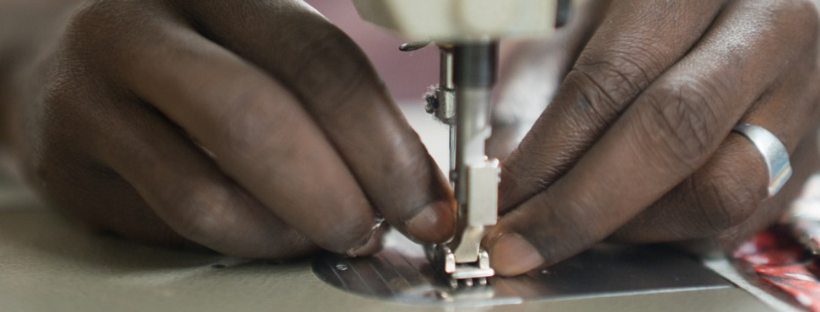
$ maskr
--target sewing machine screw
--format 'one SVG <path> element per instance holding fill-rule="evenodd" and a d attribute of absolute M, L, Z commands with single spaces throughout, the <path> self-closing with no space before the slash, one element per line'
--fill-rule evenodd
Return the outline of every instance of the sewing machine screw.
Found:
<path fill-rule="evenodd" d="M 346 271 L 348 268 L 348 266 L 344 264 L 337 264 L 336 267 L 336 269 L 342 271 Z"/>
<path fill-rule="evenodd" d="M 439 107 L 440 103 L 435 93 L 430 93 L 432 94 L 426 94 L 424 99 L 427 104 L 425 107 L 425 111 L 429 114 L 435 114 L 436 111 Z"/>
<path fill-rule="evenodd" d="M 432 41 L 430 40 L 422 40 L 424 41 L 419 41 L 406 43 L 402 44 L 399 48 L 400 51 L 405 52 L 409 52 L 418 50 L 423 48 L 429 45 Z"/>

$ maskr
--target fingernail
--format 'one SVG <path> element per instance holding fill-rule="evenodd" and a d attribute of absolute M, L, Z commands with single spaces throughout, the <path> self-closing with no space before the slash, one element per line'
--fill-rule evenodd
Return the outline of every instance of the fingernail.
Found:
<path fill-rule="evenodd" d="M 513 276 L 525 273 L 539 267 L 544 263 L 544 259 L 537 249 L 525 239 L 519 235 L 514 233 L 505 233 L 491 240 L 488 244 L 491 265 L 499 275 L 508 276 Z"/>
<path fill-rule="evenodd" d="M 455 225 L 454 209 L 452 203 L 441 201 L 437 201 L 423 209 L 420 212 L 405 223 L 405 229 L 412 238 L 421 242 L 442 242 L 448 240 L 454 235 Z"/>
<path fill-rule="evenodd" d="M 382 249 L 382 239 L 383 235 L 387 228 L 386 222 L 385 224 L 383 219 L 379 217 L 374 225 L 366 241 L 362 244 L 347 251 L 346 255 L 350 257 L 355 257 L 365 255 L 370 255 L 375 253 Z"/>

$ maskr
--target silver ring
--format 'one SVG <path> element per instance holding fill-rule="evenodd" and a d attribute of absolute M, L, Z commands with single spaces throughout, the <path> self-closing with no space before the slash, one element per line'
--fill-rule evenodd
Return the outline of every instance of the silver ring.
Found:
<path fill-rule="evenodd" d="M 769 175 L 768 193 L 768 197 L 774 196 L 785 184 L 792 175 L 792 170 L 787 149 L 777 137 L 769 131 L 762 127 L 745 123 L 739 123 L 732 130 L 742 135 L 751 141 L 755 146 L 762 156 L 767 166 Z"/>

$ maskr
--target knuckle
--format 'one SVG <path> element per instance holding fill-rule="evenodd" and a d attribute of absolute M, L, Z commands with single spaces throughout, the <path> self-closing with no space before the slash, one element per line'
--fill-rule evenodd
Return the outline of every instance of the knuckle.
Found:
<path fill-rule="evenodd" d="M 682 166 L 689 170 L 695 170 L 712 147 L 716 139 L 714 128 L 718 123 L 715 107 L 721 105 L 711 100 L 717 98 L 708 94 L 708 87 L 692 82 L 667 87 L 648 94 L 645 98 L 647 109 L 642 111 L 639 117 L 641 130 L 640 134 L 644 139 L 638 141 L 642 146 L 643 150 L 661 154 L 661 158 L 668 161 L 667 165 L 671 168 Z"/>
<path fill-rule="evenodd" d="M 111 2 L 97 0 L 93 0 L 87 2 L 74 13 L 69 22 L 67 34 L 75 36 L 86 33 L 94 28 L 94 24 L 102 22 L 104 23 L 101 25 L 107 25 L 117 19 L 109 18 L 104 18 L 111 12 L 116 12 L 109 10 Z"/>
<path fill-rule="evenodd" d="M 537 212 L 522 223 L 523 227 L 521 232 L 529 235 L 532 239 L 531 241 L 543 250 L 548 250 L 546 254 L 558 252 L 564 254 L 581 246 L 586 246 L 596 241 L 600 241 L 608 235 L 608 229 L 604 226 L 584 226 L 583 223 L 589 220 L 603 220 L 602 211 L 594 208 L 596 203 L 601 201 L 591 192 L 587 191 L 574 198 L 557 205 L 549 196 L 536 196 L 532 198 L 535 207 L 540 207 Z M 551 207 L 561 207 L 561 209 L 555 209 Z M 571 239 L 566 238 L 571 235 Z"/>
<path fill-rule="evenodd" d="M 110 65 L 132 62 L 134 58 L 138 56 L 138 52 L 164 45 L 167 38 L 158 34 L 164 32 L 157 20 L 168 16 L 159 17 L 158 4 L 154 1 L 117 1 L 93 0 L 87 2 L 77 10 L 69 19 L 61 45 L 62 58 L 70 59 L 83 62 L 80 69 L 87 70 L 91 68 L 104 72 L 116 70 L 118 66 Z"/>
<path fill-rule="evenodd" d="M 560 230 L 558 227 L 544 226 L 548 224 L 565 225 L 568 220 L 564 220 L 565 215 L 554 209 L 547 209 L 553 204 L 546 199 L 546 196 L 535 196 L 530 199 L 533 207 L 538 207 L 538 214 L 530 213 L 533 214 L 522 218 L 513 225 L 514 230 L 524 236 L 541 251 L 547 254 L 553 254 L 558 253 L 564 243 L 561 239 Z"/>
<path fill-rule="evenodd" d="M 558 140 L 547 134 L 543 127 L 534 126 L 512 154 L 501 162 L 502 185 L 513 191 L 508 194 L 501 192 L 505 197 L 502 201 L 508 205 L 517 204 L 535 194 L 550 187 L 558 178 L 570 169 L 580 155 L 586 150 L 590 136 L 583 136 L 573 133 Z"/>
<path fill-rule="evenodd" d="M 245 109 L 238 109 L 233 111 L 225 123 L 218 124 L 220 128 L 217 133 L 218 142 L 227 147 L 227 149 L 235 151 L 237 155 L 248 156 L 254 152 L 254 147 L 258 145 L 257 137 L 260 132 L 259 125 L 260 120 L 256 118 L 258 109 L 262 108 L 268 98 L 265 93 L 254 89 L 246 90 L 232 94 L 231 98 L 227 102 L 228 106 L 237 107 L 242 107 Z"/>
<path fill-rule="evenodd" d="M 791 1 L 775 1 L 772 8 L 774 15 L 780 18 L 784 23 L 790 27 L 794 27 L 794 34 L 807 36 L 816 34 L 820 19 L 817 8 L 814 2 L 810 0 L 793 0 Z"/>
<path fill-rule="evenodd" d="M 133 17 L 137 15 L 134 6 L 124 5 L 122 1 L 112 1 L 97 0 L 88 2 L 78 10 L 76 12 L 69 21 L 67 33 L 71 39 L 75 39 L 76 46 L 80 47 L 85 44 L 92 44 L 91 47 L 99 45 L 100 40 L 108 40 L 123 41 L 118 39 L 123 34 L 119 31 L 128 31 L 128 24 L 133 21 Z"/>
<path fill-rule="evenodd" d="M 501 171 L 506 183 L 514 183 L 520 188 L 532 187 L 529 193 L 534 193 L 546 189 L 554 183 L 560 175 L 567 171 L 573 163 L 575 156 L 581 152 L 577 146 L 565 146 L 561 148 L 554 154 L 545 152 L 529 146 L 519 145 L 519 151 L 511 158 L 517 161 L 505 161 L 501 163 L 502 169 Z M 532 132 L 536 132 L 535 128 Z"/>
<path fill-rule="evenodd" d="M 171 205 L 164 210 L 173 214 L 169 219 L 178 220 L 178 224 L 173 228 L 177 233 L 185 237 L 221 252 L 230 252 L 230 244 L 227 240 L 227 234 L 237 229 L 236 219 L 229 212 L 231 201 L 230 191 L 225 189 L 209 187 L 181 190 L 177 196 L 168 199 L 163 204 Z"/>
<path fill-rule="evenodd" d="M 757 12 L 759 20 L 766 24 L 773 31 L 767 32 L 769 40 L 776 40 L 782 45 L 791 47 L 792 53 L 809 48 L 813 50 L 817 48 L 818 34 L 820 30 L 820 18 L 818 15 L 818 10 L 814 2 L 810 0 L 782 0 L 780 1 L 769 1 L 751 4 L 756 6 L 754 12 Z"/>
<path fill-rule="evenodd" d="M 735 173 L 725 171 L 713 179 L 699 181 L 702 186 L 698 187 L 694 198 L 696 202 L 697 211 L 703 225 L 702 233 L 709 235 L 715 235 L 741 224 L 751 216 L 761 199 L 756 189 L 749 186 Z"/>
<path fill-rule="evenodd" d="M 640 62 L 632 60 L 626 56 L 611 57 L 604 61 L 588 62 L 577 65 L 567 76 L 568 84 L 578 89 L 580 99 L 577 103 L 575 108 L 593 122 L 603 124 L 610 120 L 624 109 L 629 100 L 633 98 L 648 84 L 650 77 Z"/>
<path fill-rule="evenodd" d="M 295 50 L 302 54 L 297 59 L 301 60 L 293 70 L 293 86 L 309 103 L 309 109 L 320 118 L 327 115 L 333 115 L 345 106 L 355 104 L 351 99 L 367 81 L 373 80 L 375 85 L 375 74 L 372 69 L 364 54 L 352 40 L 338 28 L 324 25 L 316 28 L 319 33 L 308 34 L 310 39 L 305 42 L 301 48 Z"/>
<path fill-rule="evenodd" d="M 224 118 L 224 121 L 212 123 L 219 126 L 213 128 L 216 144 L 228 151 L 232 151 L 229 156 L 248 161 L 263 161 L 267 159 L 276 159 L 287 153 L 287 147 L 292 144 L 284 144 L 278 140 L 294 138 L 289 135 L 289 131 L 297 128 L 291 124 L 303 118 L 295 115 L 298 111 L 290 109 L 285 109 L 286 105 L 277 102 L 286 100 L 287 95 L 274 93 L 261 87 L 248 86 L 244 90 L 233 93 L 226 102 L 226 107 L 239 108 L 227 111 L 224 116 L 215 116 L 215 118 Z"/>

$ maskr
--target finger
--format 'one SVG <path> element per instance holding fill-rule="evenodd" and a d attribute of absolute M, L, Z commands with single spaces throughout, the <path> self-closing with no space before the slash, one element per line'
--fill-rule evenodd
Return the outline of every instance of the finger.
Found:
<path fill-rule="evenodd" d="M 112 53 L 117 59 L 117 75 L 142 98 L 156 107 L 211 152 L 219 168 L 294 229 L 304 234 L 314 243 L 325 249 L 355 255 L 370 246 L 379 223 L 368 201 L 342 160 L 307 113 L 301 108 L 297 99 L 283 86 L 259 70 L 168 18 L 168 22 L 143 22 L 141 27 L 152 36 L 137 43 L 120 42 Z"/>
<path fill-rule="evenodd" d="M 373 205 L 387 221 L 406 234 L 421 241 L 440 242 L 450 238 L 454 232 L 454 199 L 446 180 L 391 98 L 362 51 L 341 31 L 300 1 L 256 2 L 197 2 L 191 2 L 189 13 L 215 41 L 263 68 L 281 80 L 306 107 L 347 164 Z"/>
<path fill-rule="evenodd" d="M 739 245 L 760 231 L 781 221 L 790 208 L 793 201 L 799 197 L 804 190 L 805 182 L 820 169 L 820 157 L 817 157 L 818 153 L 817 137 L 818 129 L 809 130 L 808 135 L 802 139 L 791 155 L 791 164 L 794 170 L 793 175 L 776 195 L 760 203 L 747 219 L 735 226 L 724 230 L 715 236 L 693 239 L 685 239 L 672 242 L 672 246 L 692 254 L 702 256 L 718 256 L 722 254 L 734 252 Z M 619 237 L 615 237 L 614 241 L 624 241 Z"/>
<path fill-rule="evenodd" d="M 718 240 L 723 250 L 733 250 L 747 238 L 778 221 L 789 208 L 792 201 L 799 196 L 807 180 L 820 169 L 820 158 L 818 154 L 817 129 L 815 128 L 804 138 L 792 154 L 792 165 L 795 171 L 792 177 L 777 195 L 763 202 L 760 207 L 753 212 L 746 221 L 724 231 L 718 236 Z"/>
<path fill-rule="evenodd" d="M 533 197 L 503 218 L 488 236 L 491 255 L 495 257 L 494 264 L 501 274 L 520 274 L 543 264 L 551 264 L 569 257 L 609 235 L 694 172 L 706 162 L 748 108 L 785 68 L 784 64 L 797 59 L 798 52 L 806 48 L 783 33 L 798 31 L 806 26 L 784 20 L 803 9 L 790 7 L 779 15 L 783 20 L 769 21 L 777 30 L 753 28 L 748 23 L 770 15 L 768 8 L 761 10 L 758 3 L 739 2 L 726 10 L 689 55 L 652 84 L 568 173 L 546 191 Z M 779 62 L 770 62 L 770 56 L 778 56 Z M 500 244 L 502 237 L 506 241 L 518 241 Z M 743 45 L 738 44 L 737 38 L 743 38 Z M 530 259 L 529 264 L 516 259 Z M 727 58 L 725 51 L 734 51 Z"/>
<path fill-rule="evenodd" d="M 100 109 L 107 110 L 107 117 L 117 124 L 111 124 L 103 139 L 97 142 L 99 157 L 121 176 L 137 191 L 148 206 L 177 233 L 190 240 L 224 254 L 243 257 L 280 259 L 300 257 L 317 249 L 305 236 L 291 228 L 229 178 L 219 171 L 214 162 L 205 155 L 164 119 L 136 105 L 136 98 Z"/>
<path fill-rule="evenodd" d="M 565 79 L 552 102 L 517 148 L 503 163 L 500 190 L 499 207 L 502 213 L 508 211 L 549 186 L 568 170 L 633 100 L 653 81 L 684 56 L 699 39 L 718 13 L 726 1 L 707 1 L 615 1 L 611 6 L 604 21 L 587 45 L 574 66 Z"/>
<path fill-rule="evenodd" d="M 738 134 L 732 133 L 705 166 L 613 234 L 610 239 L 617 241 L 642 243 L 711 237 L 744 223 L 754 214 L 769 215 L 781 211 L 786 205 L 770 205 L 771 200 L 782 202 L 778 199 L 767 200 L 768 173 L 760 153 L 749 140 Z M 785 77 L 778 80 L 772 91 L 767 92 L 740 121 L 757 125 L 769 130 L 780 139 L 789 151 L 793 151 L 800 141 L 806 144 L 804 137 L 816 125 L 819 118 L 817 107 L 817 84 L 820 80 L 815 66 L 811 66 L 816 54 L 813 50 L 798 65 L 785 73 Z M 811 172 L 812 167 L 797 167 L 799 161 L 795 161 L 791 185 L 802 185 L 799 171 Z M 768 207 L 773 208 L 775 212 L 761 213 Z M 796 157 L 805 156 L 791 153 L 793 162 Z"/>
<path fill-rule="evenodd" d="M 504 159 L 515 149 L 533 125 L 552 99 L 562 79 L 567 73 L 605 15 L 611 1 L 577 1 L 571 10 L 568 24 L 556 30 L 555 36 L 545 40 L 506 43 L 501 52 L 512 50 L 503 57 L 501 76 L 497 92 L 498 96 L 493 105 L 491 119 L 493 134 L 487 142 L 487 155 L 493 158 Z"/>

